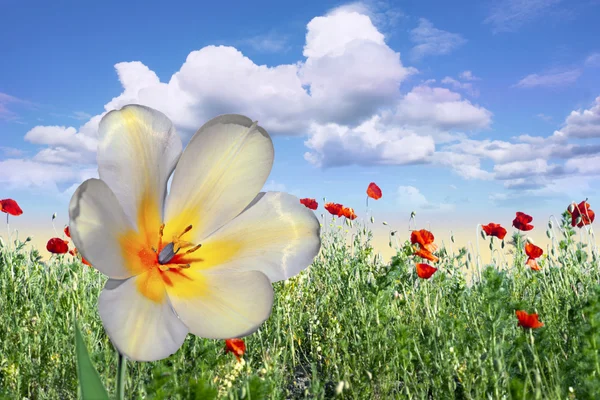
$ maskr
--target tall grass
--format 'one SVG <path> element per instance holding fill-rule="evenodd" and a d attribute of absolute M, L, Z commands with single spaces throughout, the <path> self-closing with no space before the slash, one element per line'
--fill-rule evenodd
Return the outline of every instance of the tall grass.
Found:
<path fill-rule="evenodd" d="M 152 363 L 129 363 L 126 399 L 206 399 L 216 397 L 234 399 L 322 399 L 337 396 L 350 399 L 589 399 L 600 398 L 600 274 L 597 262 L 563 215 L 561 236 L 555 239 L 554 253 L 541 261 L 542 271 L 526 269 L 523 254 L 523 237 L 516 234 L 506 249 L 496 248 L 504 254 L 510 249 L 514 256 L 510 265 L 500 265 L 504 257 L 497 257 L 498 265 L 481 265 L 481 279 L 467 285 L 465 265 L 478 256 L 464 247 L 456 251 L 443 247 L 438 252 L 438 270 L 429 281 L 417 278 L 410 243 L 396 242 L 396 256 L 387 264 L 374 254 L 369 227 L 360 224 L 347 233 L 336 220 L 324 228 L 322 251 L 309 268 L 290 280 L 275 284 L 276 295 L 271 318 L 254 334 L 246 338 L 247 351 L 241 364 L 223 350 L 223 342 L 189 336 L 180 350 L 168 359 Z M 106 387 L 114 392 L 116 371 L 115 352 L 103 329 L 97 311 L 97 299 L 105 279 L 100 273 L 67 257 L 57 257 L 43 264 L 36 251 L 18 241 L 0 248 L 0 399 L 77 399 L 78 387 L 75 364 L 73 315 L 77 317 L 94 364 Z M 537 312 L 545 326 L 534 331 L 517 327 L 515 309 Z"/>

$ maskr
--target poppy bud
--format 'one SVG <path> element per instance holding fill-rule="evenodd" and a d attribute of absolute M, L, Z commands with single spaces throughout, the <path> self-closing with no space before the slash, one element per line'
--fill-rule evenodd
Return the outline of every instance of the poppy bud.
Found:
<path fill-rule="evenodd" d="M 550 230 L 546 230 L 547 237 L 550 239 L 552 238 L 552 234 Z"/>
<path fill-rule="evenodd" d="M 413 210 L 411 213 L 411 218 L 413 218 L 417 215 L 416 214 Z"/>
<path fill-rule="evenodd" d="M 482 229 L 480 232 L 481 237 L 485 240 L 486 238 L 486 234 Z"/>
<path fill-rule="evenodd" d="M 56 213 L 57 212 L 53 213 L 52 218 L 52 220 L 56 219 L 57 215 Z"/>
<path fill-rule="evenodd" d="M 574 202 L 573 202 L 568 206 L 568 210 L 570 213 L 574 213 L 572 212 L 574 211 L 576 206 Z"/>
<path fill-rule="evenodd" d="M 472 261 L 472 257 L 470 252 L 467 253 L 467 258 L 470 263 Z"/>
<path fill-rule="evenodd" d="M 552 229 L 553 228 L 553 224 L 551 220 L 549 220 L 548 225 L 549 229 Z"/>
<path fill-rule="evenodd" d="M 531 244 L 535 244 L 532 238 L 528 237 L 526 238 L 526 242 Z"/>
<path fill-rule="evenodd" d="M 489 248 L 492 252 L 493 248 L 493 242 L 490 242 L 489 247 Z"/>
<path fill-rule="evenodd" d="M 372 224 L 373 222 L 374 224 L 374 218 L 372 215 L 370 219 Z"/>
<path fill-rule="evenodd" d="M 501 245 L 502 250 L 505 246 L 505 244 L 504 239 L 501 244 Z"/>
<path fill-rule="evenodd" d="M 387 222 L 383 221 L 383 223 L 382 221 L 383 225 L 387 226 L 389 224 Z"/>
<path fill-rule="evenodd" d="M 29 236 L 28 236 L 25 241 L 25 243 L 29 242 L 33 239 Z"/>
<path fill-rule="evenodd" d="M 451 235 L 451 239 L 452 243 L 455 243 L 454 237 L 455 236 Z"/>
<path fill-rule="evenodd" d="M 576 223 L 577 225 L 581 223 L 582 219 L 581 215 L 580 217 L 579 215 L 576 220 Z"/>
<path fill-rule="evenodd" d="M 389 243 L 389 247 L 392 248 L 393 246 L 392 247 L 392 242 L 390 239 Z"/>

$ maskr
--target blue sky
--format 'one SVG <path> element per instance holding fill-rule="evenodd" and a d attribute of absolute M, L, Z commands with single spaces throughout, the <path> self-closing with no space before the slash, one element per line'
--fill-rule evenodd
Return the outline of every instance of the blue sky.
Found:
<path fill-rule="evenodd" d="M 473 223 L 494 221 L 509 226 L 515 211 L 525 211 L 542 220 L 565 209 L 571 200 L 595 199 L 600 167 L 600 44 L 600 1 L 504 0 L 451 2 L 438 1 L 345 3 L 324 1 L 288 2 L 216 2 L 206 6 L 192 1 L 169 5 L 165 2 L 36 2 L 7 2 L 0 17 L 0 46 L 5 62 L 0 63 L 0 198 L 16 198 L 25 211 L 19 227 L 23 231 L 46 232 L 53 211 L 58 213 L 60 225 L 66 223 L 68 199 L 79 183 L 95 174 L 95 135 L 98 121 L 105 112 L 133 102 L 157 108 L 173 120 L 185 142 L 202 123 L 221 113 L 241 113 L 257 120 L 275 138 L 275 164 L 266 189 L 288 191 L 300 197 L 326 198 L 353 207 L 364 216 L 365 189 L 370 181 L 378 182 L 385 196 L 372 207 L 378 220 L 406 221 L 412 210 L 441 229 L 473 230 Z"/>

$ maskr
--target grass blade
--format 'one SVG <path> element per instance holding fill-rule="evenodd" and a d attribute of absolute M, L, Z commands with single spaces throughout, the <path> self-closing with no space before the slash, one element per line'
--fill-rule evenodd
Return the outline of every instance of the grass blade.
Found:
<path fill-rule="evenodd" d="M 100 379 L 99 375 L 92 363 L 86 346 L 76 320 L 75 321 L 75 338 L 77 362 L 77 372 L 83 400 L 109 400 L 108 394 Z"/>

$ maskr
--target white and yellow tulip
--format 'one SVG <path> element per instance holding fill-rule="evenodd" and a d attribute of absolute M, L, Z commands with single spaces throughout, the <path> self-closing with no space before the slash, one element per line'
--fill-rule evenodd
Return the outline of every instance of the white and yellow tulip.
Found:
<path fill-rule="evenodd" d="M 182 143 L 169 119 L 158 111 L 139 105 L 129 105 L 104 115 L 99 127 L 98 167 L 100 179 L 90 179 L 81 184 L 72 197 L 69 208 L 71 238 L 82 256 L 109 278 L 99 298 L 99 313 L 108 336 L 121 354 L 132 360 L 151 361 L 165 358 L 176 352 L 189 332 L 205 338 L 222 339 L 245 336 L 255 331 L 270 315 L 273 302 L 272 282 L 289 278 L 310 265 L 320 248 L 319 223 L 313 212 L 302 205 L 294 195 L 278 192 L 259 193 L 271 171 L 274 154 L 273 144 L 267 132 L 247 117 L 239 115 L 223 115 L 209 121 L 199 129 L 182 152 Z M 167 195 L 167 182 L 173 172 L 173 179 Z"/>

